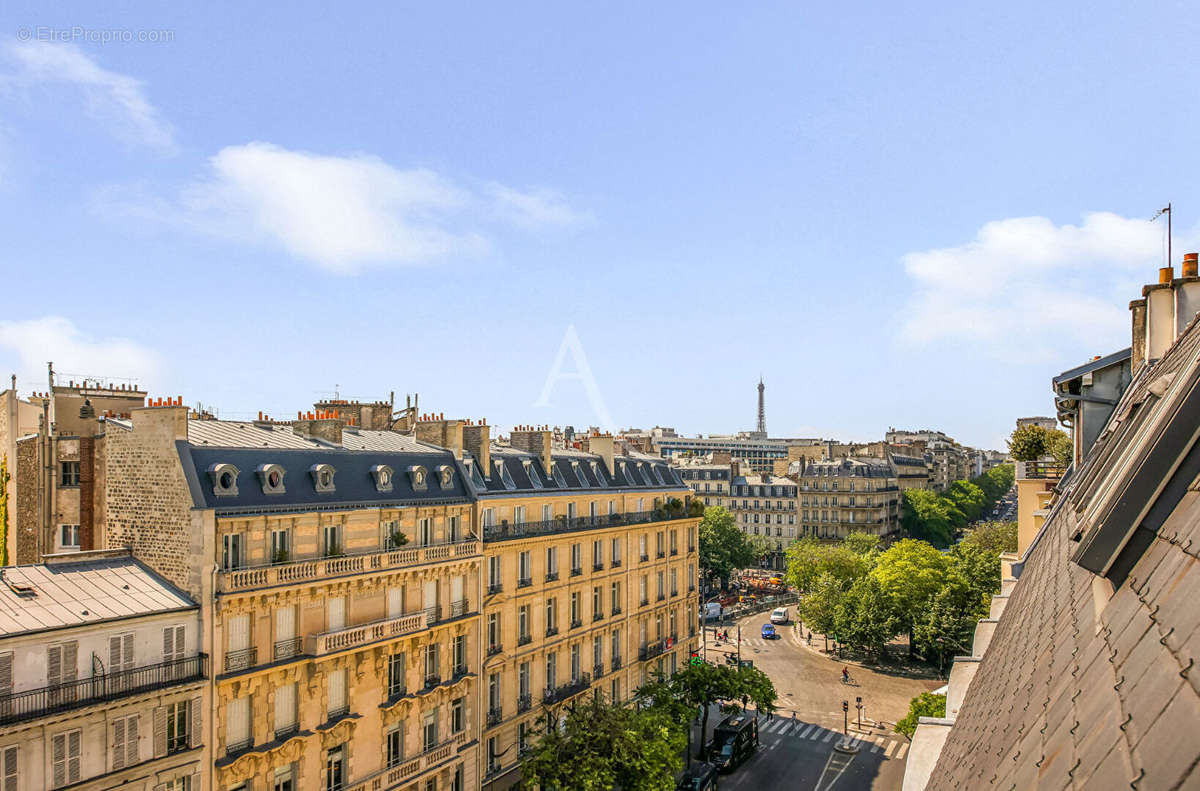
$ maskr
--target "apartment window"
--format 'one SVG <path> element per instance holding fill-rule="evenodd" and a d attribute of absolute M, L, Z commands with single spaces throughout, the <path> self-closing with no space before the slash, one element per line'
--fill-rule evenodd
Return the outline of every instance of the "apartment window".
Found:
<path fill-rule="evenodd" d="M 641 575 L 639 582 L 640 600 L 643 605 L 648 603 L 648 579 L 646 575 Z"/>
<path fill-rule="evenodd" d="M 80 540 L 81 533 L 79 524 L 62 524 L 60 527 L 60 546 L 64 549 L 78 549 L 81 545 Z"/>
<path fill-rule="evenodd" d="M 557 658 L 556 653 L 549 653 L 546 658 L 546 685 L 548 689 L 553 689 L 556 685 Z"/>
<path fill-rule="evenodd" d="M 483 527 L 488 528 L 495 526 L 495 508 L 484 508 L 482 514 Z"/>
<path fill-rule="evenodd" d="M 592 549 L 593 557 L 593 566 L 596 571 L 603 567 L 603 542 L 600 540 L 594 540 Z"/>
<path fill-rule="evenodd" d="M 525 506 L 514 506 L 513 511 L 513 523 L 516 525 L 521 525 L 525 523 L 526 519 L 526 511 Z"/>
<path fill-rule="evenodd" d="M 425 646 L 424 659 L 426 682 L 427 685 L 435 684 L 440 682 L 440 672 L 438 658 L 438 647 L 436 643 L 430 643 Z"/>
<path fill-rule="evenodd" d="M 548 504 L 541 505 L 542 521 L 547 522 L 553 521 L 553 506 Z"/>
<path fill-rule="evenodd" d="M 529 726 L 527 722 L 520 722 L 518 726 L 517 740 L 518 754 L 523 754 L 527 752 L 529 748 Z"/>
<path fill-rule="evenodd" d="M 500 630 L 499 617 L 498 613 L 489 613 L 487 617 L 487 629 L 488 651 L 489 655 L 499 652 L 500 648 Z"/>
<path fill-rule="evenodd" d="M 448 540 L 452 543 L 458 542 L 461 538 L 460 529 L 460 519 L 457 515 L 448 517 Z"/>
<path fill-rule="evenodd" d="M 237 533 L 232 533 L 223 535 L 223 560 L 222 565 L 225 570 L 234 570 L 242 568 L 244 564 L 243 543 L 243 538 L 241 534 Z"/>
<path fill-rule="evenodd" d="M 518 610 L 518 644 L 524 644 L 530 641 L 530 632 L 529 628 L 530 618 L 530 605 L 522 605 Z"/>
<path fill-rule="evenodd" d="M 405 654 L 401 652 L 389 654 L 388 665 L 388 697 L 393 698 L 403 696 L 406 692 Z"/>
<path fill-rule="evenodd" d="M 295 607 L 284 607 L 275 610 L 275 635 L 274 660 L 280 660 L 296 655 L 299 651 L 299 642 L 296 637 Z"/>
<path fill-rule="evenodd" d="M 573 543 L 570 548 L 571 574 L 580 574 L 582 571 L 582 547 L 580 543 Z"/>
<path fill-rule="evenodd" d="M 464 730 L 466 726 L 465 717 L 465 697 L 460 697 L 453 700 L 451 706 L 451 732 L 456 734 Z"/>
<path fill-rule="evenodd" d="M 670 571 L 670 592 L 672 596 L 678 595 L 677 574 L 677 569 L 673 568 Z"/>
<path fill-rule="evenodd" d="M 689 591 L 695 590 L 695 569 L 694 565 L 689 564 L 688 569 L 688 587 Z"/>
<path fill-rule="evenodd" d="M 328 674 L 328 698 L 327 705 L 328 719 L 332 720 L 343 715 L 348 712 L 347 679 L 345 670 L 338 670 Z"/>
<path fill-rule="evenodd" d="M 531 560 L 531 551 L 521 551 L 518 556 L 518 574 L 519 572 L 518 586 L 528 586 L 532 584 Z"/>
<path fill-rule="evenodd" d="M 674 555 L 678 553 L 677 538 L 677 533 L 678 531 L 674 529 L 670 531 L 669 538 L 669 546 L 670 554 Z"/>
<path fill-rule="evenodd" d="M 452 650 L 454 666 L 453 670 L 456 676 L 465 674 L 467 666 L 467 639 L 465 635 L 459 635 L 454 638 L 452 645 Z"/>
<path fill-rule="evenodd" d="M 291 560 L 291 550 L 290 531 L 286 529 L 271 530 L 271 553 L 270 558 L 272 563 L 282 563 Z"/>
<path fill-rule="evenodd" d="M 54 735 L 52 739 L 52 770 L 54 787 L 59 787 L 80 781 L 81 743 L 82 730 L 78 729 Z"/>
<path fill-rule="evenodd" d="M 488 576 L 489 584 L 489 590 L 495 592 L 501 590 L 501 559 L 499 555 L 494 555 L 489 558 L 489 572 Z"/>
<path fill-rule="evenodd" d="M 80 461 L 64 461 L 60 463 L 61 473 L 60 486 L 78 486 L 80 482 Z"/>
<path fill-rule="evenodd" d="M 589 504 L 589 517 L 594 521 L 598 515 L 598 503 L 592 500 Z"/>
<path fill-rule="evenodd" d="M 615 703 L 620 702 L 620 678 L 614 678 L 611 683 L 611 700 Z"/>
<path fill-rule="evenodd" d="M 116 673 L 133 668 L 134 664 L 134 637 L 133 633 L 109 636 L 109 672 Z"/>
<path fill-rule="evenodd" d="M 572 645 L 570 650 L 571 676 L 571 681 L 575 682 L 579 680 L 581 671 L 580 664 L 580 645 L 577 643 Z"/>
<path fill-rule="evenodd" d="M 296 773 L 294 763 L 289 765 L 275 769 L 273 779 L 272 791 L 296 791 Z"/>
<path fill-rule="evenodd" d="M 577 591 L 571 593 L 570 598 L 570 616 L 571 626 L 574 627 L 580 623 L 580 593 Z"/>
<path fill-rule="evenodd" d="M 325 791 L 343 791 L 345 784 L 345 745 L 340 745 L 326 751 L 325 772 Z"/>
<path fill-rule="evenodd" d="M 558 578 L 557 547 L 548 547 L 546 551 L 546 565 L 547 581 L 551 581 Z"/>
<path fill-rule="evenodd" d="M 113 721 L 112 740 L 112 769 L 117 770 L 138 763 L 139 758 L 138 727 L 139 715 L 117 716 Z M 4 787 L 5 791 L 9 790 L 9 785 L 6 772 Z M 15 784 L 11 787 L 15 790 Z"/>
<path fill-rule="evenodd" d="M 695 528 L 688 528 L 687 537 L 688 535 L 688 551 L 691 552 L 696 549 L 695 538 Z"/>
<path fill-rule="evenodd" d="M 545 617 L 547 632 L 547 636 L 557 632 L 557 598 L 550 598 L 546 600 L 546 613 Z"/>
<path fill-rule="evenodd" d="M 393 726 L 387 731 L 386 740 L 387 767 L 393 768 L 399 765 L 403 760 L 403 729 L 402 723 Z"/>
<path fill-rule="evenodd" d="M 340 525 L 327 525 L 323 527 L 323 540 L 324 552 L 327 557 L 338 556 L 343 553 Z"/>
<path fill-rule="evenodd" d="M 497 737 L 493 736 L 488 738 L 487 745 L 486 774 L 491 775 L 497 773 L 500 767 L 499 760 L 499 753 Z"/>
<path fill-rule="evenodd" d="M 422 735 L 423 751 L 429 751 L 438 745 L 438 733 L 437 712 L 435 710 L 425 715 L 422 728 Z"/>
<path fill-rule="evenodd" d="M 613 538 L 611 541 L 610 554 L 610 561 L 612 566 L 616 566 L 620 564 L 621 560 L 621 546 L 619 538 Z"/>
<path fill-rule="evenodd" d="M 530 694 L 530 676 L 531 670 L 529 662 L 524 662 L 519 665 L 518 674 L 518 693 L 521 698 L 527 698 Z"/>
<path fill-rule="evenodd" d="M 621 599 L 620 594 L 620 582 L 613 582 L 610 587 L 610 610 L 614 615 L 619 613 L 621 610 L 620 603 Z"/>
<path fill-rule="evenodd" d="M 616 506 L 614 500 L 609 500 L 607 506 L 607 514 L 611 517 L 616 515 Z"/>
<path fill-rule="evenodd" d="M 489 713 L 494 712 L 498 712 L 501 708 L 501 677 L 499 671 L 488 675 L 488 699 Z"/>
<path fill-rule="evenodd" d="M 660 599 L 664 598 L 665 594 L 664 579 L 664 575 L 662 571 L 658 571 L 656 574 L 656 586 L 657 598 Z"/>
<path fill-rule="evenodd" d="M 594 586 L 592 591 L 593 593 L 592 603 L 593 617 L 595 621 L 603 617 L 602 590 L 600 586 Z"/>
<path fill-rule="evenodd" d="M 664 541 L 664 533 L 660 531 L 656 533 L 656 555 L 659 559 L 665 556 Z"/>
<path fill-rule="evenodd" d="M 593 663 L 598 671 L 602 670 L 598 667 L 602 664 L 603 658 L 603 638 L 601 634 L 596 634 L 593 639 Z M 596 675 L 600 675 L 599 671 Z"/>
<path fill-rule="evenodd" d="M 648 560 L 647 547 L 647 535 L 642 533 L 639 537 L 639 555 L 642 561 Z"/>
<path fill-rule="evenodd" d="M 276 738 L 278 739 L 297 730 L 298 725 L 297 712 L 297 685 L 293 683 L 288 685 L 277 686 L 274 690 L 274 702 L 275 706 L 274 719 L 274 729 Z"/>
<path fill-rule="evenodd" d="M 69 684 L 76 679 L 78 643 L 74 641 L 54 644 L 47 646 L 47 674 L 48 686 L 54 687 Z M 61 692 L 51 694 L 55 701 L 71 699 L 72 690 L 68 689 Z"/>
<path fill-rule="evenodd" d="M 345 628 L 346 612 L 346 599 L 343 597 L 332 598 L 327 600 L 327 632 L 334 632 L 339 631 Z"/>
<path fill-rule="evenodd" d="M 576 517 L 576 503 L 570 502 L 567 506 L 567 516 L 568 520 L 573 521 Z"/>
<path fill-rule="evenodd" d="M 669 633 L 673 639 L 677 635 L 676 622 L 676 612 L 673 608 L 669 613 L 669 618 L 668 622 L 669 628 Z"/>
<path fill-rule="evenodd" d="M 187 749 L 189 745 L 189 706 L 188 701 L 179 701 L 165 705 L 166 725 L 166 751 L 169 753 Z"/>

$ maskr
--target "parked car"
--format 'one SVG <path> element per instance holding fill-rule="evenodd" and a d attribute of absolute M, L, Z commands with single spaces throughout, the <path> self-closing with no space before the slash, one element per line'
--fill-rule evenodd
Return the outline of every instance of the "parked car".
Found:
<path fill-rule="evenodd" d="M 698 762 L 691 765 L 677 781 L 677 791 L 718 791 L 718 775 L 716 767 L 706 762 Z"/>
<path fill-rule="evenodd" d="M 762 625 L 761 632 L 762 639 L 775 639 L 778 637 L 774 625 L 768 623 Z"/>
<path fill-rule="evenodd" d="M 771 624 L 786 624 L 789 622 L 788 609 L 787 607 L 780 607 L 773 610 L 770 617 Z"/>

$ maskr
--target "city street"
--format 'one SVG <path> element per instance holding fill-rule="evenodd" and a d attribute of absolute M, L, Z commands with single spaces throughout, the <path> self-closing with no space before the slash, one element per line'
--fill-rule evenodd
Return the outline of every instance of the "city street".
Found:
<path fill-rule="evenodd" d="M 772 720 L 760 719 L 760 748 L 756 754 L 733 772 L 721 778 L 721 789 L 751 789 L 786 778 L 789 788 L 849 791 L 897 789 L 901 786 L 909 741 L 891 729 L 896 720 L 906 715 L 910 699 L 921 692 L 937 689 L 943 682 L 935 678 L 917 679 L 880 673 L 855 665 L 844 665 L 819 653 L 822 641 L 814 637 L 813 648 L 808 648 L 789 624 L 777 627 L 780 638 L 766 641 L 760 635 L 761 625 L 769 621 L 769 611 L 741 618 L 741 659 L 750 659 L 773 680 L 778 695 L 777 710 Z M 706 646 L 708 661 L 724 661 L 726 653 L 736 653 L 736 625 L 729 626 L 730 643 L 716 643 L 710 626 Z M 847 755 L 833 749 L 842 739 L 843 721 L 842 700 L 849 702 L 850 737 L 859 752 Z M 863 699 L 862 726 L 859 730 L 856 700 L 860 695 Z M 849 666 L 852 684 L 842 684 L 841 667 Z M 710 714 L 709 737 L 720 716 L 715 710 Z M 885 727 L 872 727 L 876 720 L 887 722 Z"/>

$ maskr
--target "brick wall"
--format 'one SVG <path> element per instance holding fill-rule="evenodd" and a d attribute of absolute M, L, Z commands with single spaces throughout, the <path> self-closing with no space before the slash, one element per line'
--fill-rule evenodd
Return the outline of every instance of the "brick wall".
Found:
<path fill-rule="evenodd" d="M 110 425 L 105 433 L 103 478 L 105 509 L 104 517 L 105 545 L 110 548 L 129 546 L 136 558 L 196 598 L 201 596 L 200 558 L 202 537 L 191 531 L 191 497 L 175 445 L 182 419 L 182 431 L 186 434 L 185 408 L 140 409 L 133 413 L 134 429 L 130 431 Z"/>

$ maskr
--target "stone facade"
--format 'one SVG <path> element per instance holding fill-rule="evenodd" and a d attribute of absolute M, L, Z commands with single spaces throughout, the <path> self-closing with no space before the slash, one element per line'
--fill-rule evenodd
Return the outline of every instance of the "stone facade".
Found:
<path fill-rule="evenodd" d="M 17 452 L 17 461 L 13 478 L 17 482 L 14 514 L 16 519 L 15 540 L 15 555 L 12 559 L 18 564 L 36 562 L 41 548 L 38 535 L 42 521 L 38 493 L 37 481 L 40 472 L 38 462 L 40 437 L 34 436 L 16 442 Z"/>
<path fill-rule="evenodd" d="M 129 547 L 138 558 L 197 599 L 202 598 L 203 554 L 203 537 L 192 529 L 191 499 L 174 441 L 187 437 L 187 410 L 183 407 L 152 407 L 133 411 L 132 430 L 110 420 L 104 438 L 104 537 L 106 547 Z"/>

